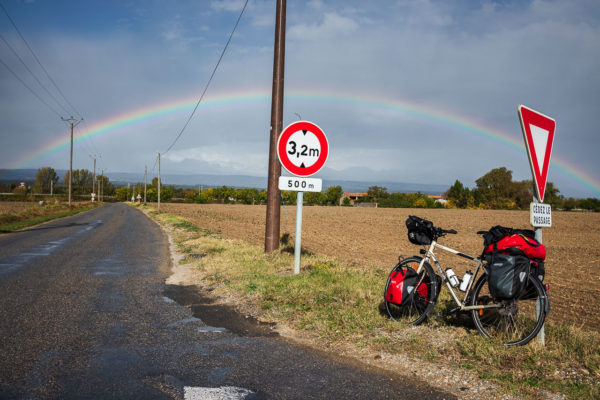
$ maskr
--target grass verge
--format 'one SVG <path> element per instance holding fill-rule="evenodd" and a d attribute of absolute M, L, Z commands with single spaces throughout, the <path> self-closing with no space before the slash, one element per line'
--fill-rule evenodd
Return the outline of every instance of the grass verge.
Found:
<path fill-rule="evenodd" d="M 190 262 L 213 292 L 232 301 L 241 306 L 250 308 L 264 320 L 284 324 L 313 337 L 320 343 L 328 343 L 390 354 L 403 354 L 413 359 L 469 371 L 479 377 L 493 382 L 500 391 L 526 398 L 545 398 L 551 393 L 560 394 L 572 399 L 600 398 L 600 335 L 596 332 L 584 331 L 574 327 L 546 325 L 546 346 L 542 348 L 534 342 L 522 347 L 507 347 L 484 338 L 471 326 L 470 319 L 460 316 L 445 320 L 432 319 L 421 326 L 415 327 L 389 320 L 381 309 L 383 288 L 388 271 L 353 267 L 331 258 L 310 254 L 303 256 L 301 274 L 293 275 L 293 255 L 286 251 L 281 251 L 265 254 L 261 248 L 239 241 L 219 237 L 219 233 L 198 227 L 179 217 L 151 212 L 151 216 L 161 223 L 176 228 L 174 240 L 183 252 L 203 253 L 204 257 Z M 439 311 L 449 308 L 450 296 L 443 290 L 438 305 Z"/>
<path fill-rule="evenodd" d="M 17 213 L 5 214 L 0 214 L 0 233 L 7 233 L 16 231 L 52 220 L 77 214 L 98 207 L 98 203 L 85 202 L 87 203 L 77 203 L 71 208 L 66 205 L 48 205 L 42 206 L 32 205 L 32 207 Z"/>

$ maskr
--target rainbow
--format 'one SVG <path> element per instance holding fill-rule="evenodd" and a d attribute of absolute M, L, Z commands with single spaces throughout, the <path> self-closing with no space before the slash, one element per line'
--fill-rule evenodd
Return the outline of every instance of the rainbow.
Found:
<path fill-rule="evenodd" d="M 322 91 L 287 90 L 286 100 L 316 103 L 314 102 L 362 107 L 389 111 L 406 115 L 418 119 L 452 128 L 464 133 L 489 140 L 524 154 L 524 146 L 520 135 L 516 138 L 502 131 L 486 126 L 472 119 L 423 105 L 419 105 L 396 99 L 389 99 L 373 96 L 360 96 Z M 185 98 L 133 110 L 88 126 L 75 137 L 76 142 L 99 136 L 115 134 L 127 127 L 183 113 L 188 113 L 196 104 L 198 98 Z M 253 103 L 270 103 L 271 92 L 263 89 L 221 94 L 206 99 L 201 103 L 199 109 L 239 105 Z M 553 155 L 551 162 L 553 168 L 571 180 L 600 196 L 600 180 L 586 172 Z M 63 135 L 60 138 L 24 156 L 9 169 L 15 169 L 37 164 L 43 159 L 69 148 L 70 140 Z"/>

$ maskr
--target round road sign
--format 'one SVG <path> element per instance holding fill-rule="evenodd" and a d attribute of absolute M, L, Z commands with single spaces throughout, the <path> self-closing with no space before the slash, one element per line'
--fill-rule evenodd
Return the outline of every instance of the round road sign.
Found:
<path fill-rule="evenodd" d="M 322 130 L 316 125 L 307 121 L 298 121 L 291 124 L 284 129 L 278 140 L 277 149 L 279 159 L 284 168 L 292 174 L 298 176 L 309 176 L 318 172 L 324 165 L 328 157 L 329 149 L 327 138 Z"/>

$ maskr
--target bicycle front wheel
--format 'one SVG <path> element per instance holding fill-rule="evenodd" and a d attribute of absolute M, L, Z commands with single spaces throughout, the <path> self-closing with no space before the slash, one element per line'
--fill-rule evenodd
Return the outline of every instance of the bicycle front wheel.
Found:
<path fill-rule="evenodd" d="M 471 310 L 472 318 L 477 329 L 485 336 L 503 343 L 508 346 L 519 345 L 525 345 L 538 334 L 545 320 L 548 297 L 542 283 L 535 277 L 529 276 L 525 291 L 518 298 L 511 300 L 493 300 L 487 285 L 488 279 L 487 275 L 483 275 L 474 286 L 471 298 L 471 305 L 495 305 L 499 307 Z"/>
<path fill-rule="evenodd" d="M 386 284 L 384 295 L 384 299 L 388 315 L 395 320 L 403 320 L 410 324 L 418 325 L 425 320 L 434 308 L 439 290 L 433 269 L 426 262 L 418 275 L 416 288 L 414 295 L 400 305 L 386 301 L 392 275 L 396 271 L 404 271 L 409 268 L 417 270 L 421 259 L 420 257 L 412 257 L 403 260 L 396 265 L 391 271 Z"/>

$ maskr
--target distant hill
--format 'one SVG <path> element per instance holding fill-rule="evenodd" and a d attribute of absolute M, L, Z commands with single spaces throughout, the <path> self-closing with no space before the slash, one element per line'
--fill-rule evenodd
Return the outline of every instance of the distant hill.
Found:
<path fill-rule="evenodd" d="M 200 186 L 208 187 L 229 186 L 240 188 L 248 188 L 267 189 L 267 177 L 262 177 L 242 175 L 208 175 L 200 174 L 188 175 L 166 174 L 161 176 L 162 184 L 180 187 L 191 187 L 196 188 Z M 451 185 L 412 183 L 381 181 L 368 182 L 362 181 L 350 181 L 334 179 L 323 179 L 323 188 L 340 185 L 345 192 L 366 192 L 370 186 L 379 186 L 386 187 L 389 193 L 400 192 L 407 193 L 420 192 L 425 194 L 438 195 L 443 194 Z M 16 169 L 12 170 L 0 169 L 0 183 L 20 182 L 24 181 L 31 185 L 35 180 L 37 169 Z M 144 181 L 144 174 L 112 172 L 106 174 L 115 186 L 124 186 L 129 183 L 136 184 Z M 55 170 L 60 178 L 61 184 L 67 170 Z M 148 175 L 148 184 L 152 178 Z"/>

